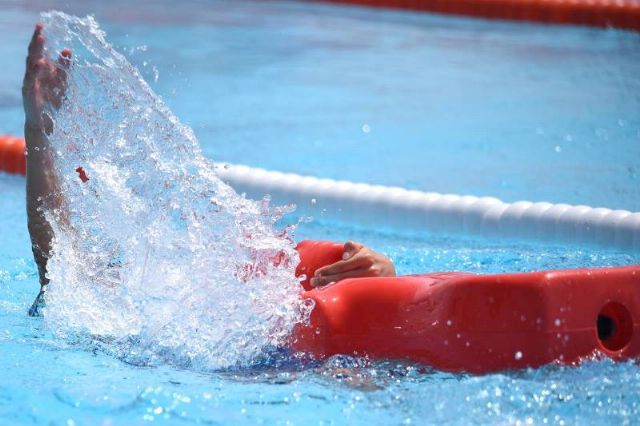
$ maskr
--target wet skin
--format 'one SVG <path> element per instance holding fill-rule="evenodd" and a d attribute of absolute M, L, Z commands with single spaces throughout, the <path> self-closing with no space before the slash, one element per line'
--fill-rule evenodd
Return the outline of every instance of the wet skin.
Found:
<path fill-rule="evenodd" d="M 47 284 L 46 265 L 51 251 L 52 229 L 43 214 L 44 210 L 61 208 L 63 200 L 59 193 L 57 179 L 53 171 L 47 135 L 52 133 L 54 124 L 47 111 L 53 108 L 59 108 L 62 102 L 66 86 L 67 74 L 72 55 L 70 49 L 65 49 L 60 53 L 57 63 L 52 63 L 44 53 L 43 23 L 37 23 L 29 47 L 22 90 L 25 115 L 25 124 L 24 128 L 27 154 L 27 166 L 26 183 L 28 226 L 34 257 L 38 268 L 41 287 Z"/>

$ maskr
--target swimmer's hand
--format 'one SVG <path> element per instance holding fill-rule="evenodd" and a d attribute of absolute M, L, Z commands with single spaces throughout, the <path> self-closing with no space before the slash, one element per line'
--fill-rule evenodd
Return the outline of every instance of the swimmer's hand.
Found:
<path fill-rule="evenodd" d="M 50 116 L 46 112 L 46 108 L 49 104 L 56 109 L 60 107 L 67 86 L 67 73 L 71 59 L 71 49 L 65 49 L 60 53 L 57 63 L 52 63 L 44 53 L 44 47 L 45 39 L 43 35 L 43 23 L 37 23 L 28 50 L 25 73 L 22 90 L 25 115 L 25 133 L 37 132 L 49 135 L 53 129 L 53 123 Z M 30 142 L 28 137 L 26 142 Z"/>
<path fill-rule="evenodd" d="M 319 287 L 348 278 L 377 277 L 394 277 L 396 274 L 394 266 L 390 259 L 383 255 L 374 251 L 360 243 L 348 241 L 344 245 L 344 249 L 343 260 L 337 262 L 318 269 L 311 281 L 312 287 Z"/>

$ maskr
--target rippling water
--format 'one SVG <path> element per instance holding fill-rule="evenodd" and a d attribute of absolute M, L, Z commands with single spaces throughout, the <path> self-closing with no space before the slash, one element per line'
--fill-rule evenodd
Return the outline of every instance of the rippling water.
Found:
<path fill-rule="evenodd" d="M 3 174 L 0 178 L 0 192 L 7 203 L 0 213 L 0 235 L 10 235 L 8 243 L 0 247 L 0 354 L 3 380 L 0 384 L 0 418 L 14 424 L 66 424 L 69 419 L 78 424 L 145 424 L 151 421 L 163 424 L 177 422 L 209 424 L 286 424 L 403 424 L 443 423 L 460 425 L 479 424 L 633 424 L 640 413 L 640 368 L 634 362 L 588 361 L 577 367 L 551 366 L 538 369 L 473 376 L 434 372 L 423 366 L 395 362 L 371 363 L 346 357 L 338 357 L 319 364 L 301 365 L 268 362 L 226 372 L 210 372 L 158 362 L 145 366 L 108 354 L 98 346 L 56 337 L 41 319 L 27 317 L 25 313 L 36 292 L 37 276 L 29 249 L 24 210 L 24 179 Z M 391 255 L 401 273 L 454 269 L 481 272 L 496 272 L 585 265 L 598 266 L 640 263 L 639 255 L 564 247 L 553 247 L 431 237 L 421 238 L 385 234 L 317 221 L 298 230 L 299 237 L 341 239 L 348 237 L 362 240 Z"/>
<path fill-rule="evenodd" d="M 82 257 L 91 268 L 59 255 L 55 273 L 71 282 L 69 288 L 60 283 L 44 320 L 24 315 L 38 288 L 26 230 L 23 178 L 0 175 L 0 424 L 256 424 L 556 424 L 634 424 L 640 413 L 640 369 L 637 364 L 590 360 L 577 367 L 549 366 L 538 369 L 473 376 L 433 372 L 426 367 L 398 362 L 373 363 L 341 356 L 316 364 L 297 364 L 279 356 L 265 360 L 286 329 L 286 319 L 300 315 L 296 310 L 283 313 L 278 297 L 289 297 L 296 285 L 288 267 L 269 269 L 282 289 L 261 275 L 240 286 L 236 267 L 254 263 L 253 246 L 235 231 L 251 228 L 269 243 L 256 249 L 266 255 L 277 247 L 291 254 L 291 243 L 274 234 L 270 222 L 280 212 L 239 199 L 218 182 L 188 131 L 174 122 L 135 74 L 99 38 L 91 21 L 51 17 L 49 22 L 56 47 L 73 43 L 76 59 L 75 95 L 85 97 L 70 108 L 82 109 L 87 121 L 75 123 L 85 135 L 109 141 L 100 147 L 78 140 L 83 150 L 61 151 L 57 159 L 66 193 L 73 198 L 70 221 L 82 232 L 95 232 L 82 239 L 63 228 L 59 244 Z M 122 44 L 131 34 L 130 47 L 145 43 L 151 32 L 167 46 L 163 59 L 201 70 L 189 60 L 202 57 L 202 45 L 189 49 L 187 27 L 200 32 L 205 27 L 192 24 L 201 16 L 220 41 L 212 50 L 229 55 L 258 40 L 262 54 L 247 54 L 213 71 L 225 73 L 224 84 L 206 73 L 180 92 L 197 106 L 182 101 L 177 107 L 184 120 L 214 122 L 230 115 L 229 123 L 208 128 L 208 154 L 215 158 L 220 148 L 270 169 L 290 164 L 297 172 L 350 173 L 357 179 L 364 168 L 344 166 L 356 161 L 341 154 L 361 145 L 355 137 L 352 145 L 329 148 L 328 140 L 343 132 L 320 121 L 313 131 L 329 135 L 306 147 L 279 120 L 285 105 L 296 105 L 301 123 L 317 110 L 299 108 L 299 97 L 310 104 L 319 99 L 316 92 L 286 90 L 274 107 L 245 112 L 263 123 L 245 125 L 243 98 L 235 99 L 242 82 L 251 80 L 266 106 L 273 87 L 266 83 L 292 65 L 284 59 L 273 66 L 274 58 L 300 58 L 292 72 L 301 86 L 316 55 L 289 48 L 301 39 L 279 32 L 288 22 L 324 55 L 336 49 L 351 82 L 359 88 L 350 99 L 361 103 L 367 93 L 347 59 L 365 60 L 371 43 L 339 40 L 354 33 L 389 41 L 398 68 L 413 62 L 400 62 L 403 50 L 421 47 L 444 52 L 495 27 L 492 23 L 395 14 L 379 21 L 376 12 L 275 2 L 215 2 L 205 11 L 200 2 L 184 3 L 178 13 L 116 2 L 68 3 L 126 22 L 116 28 Z M 640 263 L 639 254 L 431 236 L 393 235 L 317 219 L 296 229 L 296 238 L 354 239 L 363 241 L 393 257 L 400 273 L 446 270 L 506 272 L 553 268 Z M 525 183 L 514 190 L 485 182 L 472 173 L 456 173 L 455 148 L 432 153 L 439 160 L 421 184 L 459 183 L 468 178 L 488 192 L 523 197 L 531 190 L 565 199 L 612 201 L 628 208 L 637 205 L 637 189 L 615 179 L 601 178 L 603 169 L 617 171 L 618 157 L 603 155 L 602 168 L 594 168 L 597 161 L 556 163 L 557 158 L 598 157 L 581 138 L 563 142 L 560 154 L 546 128 L 536 149 L 552 152 L 554 161 L 542 161 L 559 174 L 544 173 L 550 181 L 567 183 L 531 189 Z M 637 53 L 637 35 L 504 24 L 480 43 L 483 54 L 504 48 L 525 58 L 529 39 L 548 60 L 581 65 L 566 77 L 575 82 L 614 70 L 619 56 L 602 67 L 587 68 L 581 60 L 596 51 L 600 66 L 613 44 L 632 61 Z M 5 57 L 22 57 L 34 15 L 15 12 L 0 13 L 8 42 L 0 48 Z M 214 231 L 194 229 L 199 220 L 181 217 L 184 211 L 211 211 L 210 194 L 221 190 L 221 200 L 253 214 L 238 225 L 225 221 L 235 215 L 232 206 L 217 218 L 207 218 Z M 515 95 L 513 82 L 484 104 L 479 87 L 490 86 L 481 78 L 463 110 L 477 111 L 466 118 L 487 119 L 472 106 L 482 103 L 491 114 Z M 386 133 L 416 139 L 412 158 L 418 159 L 419 131 L 395 121 L 391 130 L 356 114 L 348 124 L 370 122 L 372 136 Z M 1 86 L 0 117 L 20 117 L 19 87 Z M 201 263 L 223 263 L 212 256 L 226 248 L 209 246 L 205 237 L 220 231 L 234 250 L 221 269 L 210 271 Z M 142 134 L 159 136 L 114 147 L 120 136 L 138 133 L 130 127 L 97 126 L 110 122 L 156 123 Z M 480 166 L 500 160 L 514 165 L 519 154 L 489 147 L 473 157 Z M 216 88 L 224 109 L 209 118 L 200 108 L 213 102 L 208 95 L 197 96 L 204 80 Z M 490 81 L 515 66 L 499 55 L 503 61 L 474 63 Z M 260 305 L 223 305 L 262 289 L 270 290 Z M 610 122 L 633 133 L 637 122 L 615 123 L 613 111 L 588 122 L 598 127 Z M 181 79 L 172 80 L 167 66 L 160 70 L 165 92 L 183 87 Z M 637 151 L 631 140 L 617 133 L 615 138 L 629 148 L 620 153 L 630 165 Z M 462 49 L 453 49 L 452 68 L 457 78 L 474 67 L 460 65 Z M 557 100 L 573 92 L 564 79 L 548 95 Z M 567 175 L 581 170 L 588 179 L 574 191 Z M 249 326 L 253 341 L 243 347 L 236 323 Z M 492 142 L 512 143 L 513 133 L 489 131 Z M 115 281 L 131 288 L 131 294 L 101 291 Z M 82 186 L 73 169 L 82 164 L 92 180 Z M 150 109 L 129 114 L 130 101 L 143 99 Z M 436 146 L 466 139 L 438 132 Z M 444 91 L 421 91 L 438 103 L 450 98 Z M 166 194 L 157 187 L 185 178 L 187 193 L 171 184 Z M 262 155 L 283 139 L 286 155 Z M 330 123 L 358 108 L 347 108 L 323 117 Z M 237 144 L 216 145 L 214 135 L 229 134 Z M 132 16 L 155 18 L 154 25 L 137 27 Z M 122 87 L 100 79 L 122 71 Z M 508 167 L 503 170 L 509 185 L 523 179 Z M 523 110 L 532 133 L 540 118 Z M 183 49 L 174 60 L 168 53 L 177 39 Z M 432 125 L 449 129 L 452 121 L 434 119 Z M 614 101 L 625 111 L 638 100 Z M 550 32 L 559 36 L 550 48 L 544 40 Z M 253 76 L 247 63 L 267 67 Z M 108 250 L 104 257 L 92 255 L 93 246 Z M 8 128 L 20 128 L 19 120 L 5 119 Z M 140 227 L 165 233 L 125 232 Z M 57 116 L 60 129 L 71 109 Z M 185 271 L 186 258 L 200 261 Z M 444 63 L 438 62 L 441 75 L 451 71 Z M 187 235 L 194 248 L 178 244 Z M 333 29 L 331 44 L 321 35 Z M 609 86 L 599 83 L 598 90 L 609 94 Z M 113 64 L 102 64 L 98 58 L 113 58 Z M 262 327 L 252 320 L 267 317 Z M 295 214 L 284 218 L 296 225 Z M 276 42 L 263 35 L 277 33 Z M 593 39 L 596 47 L 580 44 Z M 173 292 L 156 292 L 165 285 Z M 523 85 L 525 93 L 538 87 Z M 449 103 L 459 105 L 461 94 Z M 546 78 L 557 83 L 551 70 Z M 204 37 L 206 47 L 215 37 Z M 315 22 L 320 30 L 307 30 Z M 170 345 L 157 345 L 169 337 Z M 413 68 L 421 77 L 425 69 Z"/>

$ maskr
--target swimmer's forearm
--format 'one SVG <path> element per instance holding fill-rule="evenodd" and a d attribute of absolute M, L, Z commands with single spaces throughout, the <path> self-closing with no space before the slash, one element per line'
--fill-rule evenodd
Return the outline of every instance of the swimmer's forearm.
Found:
<path fill-rule="evenodd" d="M 27 151 L 27 169 L 26 189 L 28 224 L 34 257 L 39 271 L 41 285 L 47 284 L 46 271 L 47 262 L 51 253 L 52 229 L 44 214 L 45 211 L 53 211 L 57 218 L 64 220 L 64 201 L 60 191 L 55 171 L 53 167 L 52 154 L 47 136 L 53 131 L 53 122 L 45 110 L 47 105 L 59 108 L 66 88 L 67 72 L 71 62 L 71 50 L 65 49 L 61 52 L 56 65 L 45 54 L 44 44 L 43 23 L 37 23 L 29 47 L 22 90 L 25 118 L 25 135 Z"/>
<path fill-rule="evenodd" d="M 53 170 L 47 137 L 42 130 L 37 129 L 25 124 L 25 136 L 27 148 L 26 187 L 28 226 L 34 258 L 38 268 L 40 284 L 44 285 L 48 283 L 46 276 L 46 266 L 50 253 L 53 234 L 51 227 L 44 215 L 43 209 L 55 208 L 59 202 L 56 198 L 57 188 L 57 182 Z"/>

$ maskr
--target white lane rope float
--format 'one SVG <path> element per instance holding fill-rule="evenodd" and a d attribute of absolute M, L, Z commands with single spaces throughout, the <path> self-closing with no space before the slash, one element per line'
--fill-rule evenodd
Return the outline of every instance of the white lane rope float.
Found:
<path fill-rule="evenodd" d="M 403 188 L 333 180 L 272 171 L 240 165 L 218 163 L 216 169 L 219 177 L 238 191 L 252 198 L 260 198 L 268 193 L 276 203 L 294 203 L 298 206 L 297 213 L 333 220 L 355 222 L 359 224 L 386 229 L 399 229 L 440 233 L 478 235 L 485 237 L 540 241 L 550 243 L 589 245 L 627 250 L 640 251 L 640 212 L 576 205 L 523 201 L 507 203 L 492 197 L 466 196 L 409 190 Z"/>

